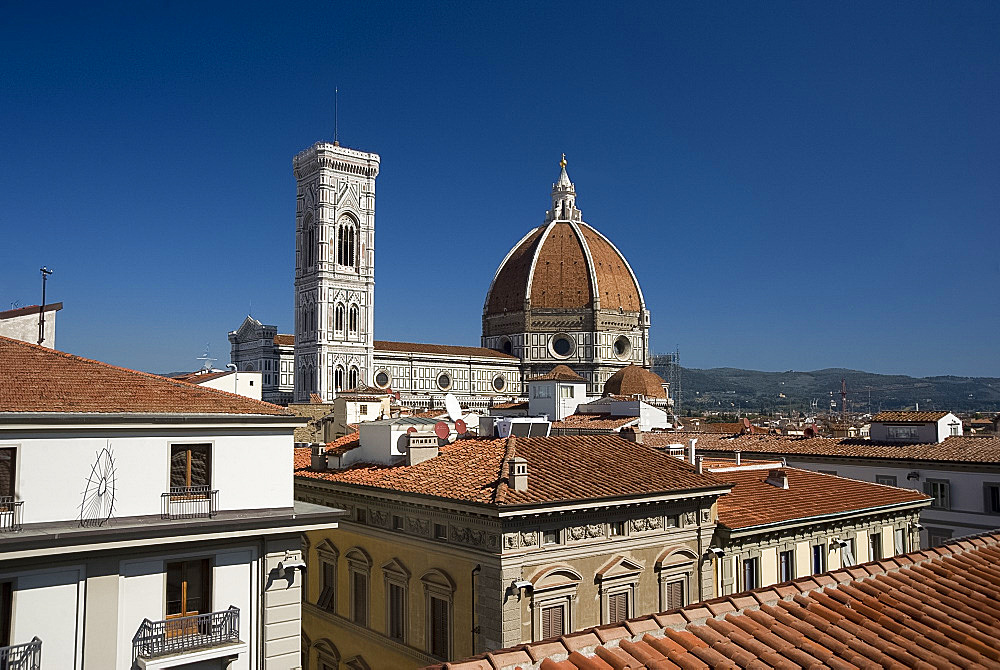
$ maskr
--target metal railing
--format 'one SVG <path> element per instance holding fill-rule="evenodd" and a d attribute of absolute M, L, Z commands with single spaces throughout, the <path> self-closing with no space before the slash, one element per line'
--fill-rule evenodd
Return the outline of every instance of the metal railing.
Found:
<path fill-rule="evenodd" d="M 169 491 L 161 494 L 161 519 L 184 519 L 210 517 L 215 517 L 218 511 L 218 490 L 213 490 L 206 486 L 194 486 L 190 487 L 171 487 Z"/>
<path fill-rule="evenodd" d="M 140 657 L 149 658 L 213 647 L 229 643 L 239 642 L 239 608 L 231 605 L 228 610 L 173 618 L 159 621 L 144 619 L 133 639 L 133 660 Z"/>
<path fill-rule="evenodd" d="M 15 500 L 13 496 L 0 496 L 0 532 L 18 531 L 22 530 L 22 511 L 23 501 L 19 500 Z"/>
<path fill-rule="evenodd" d="M 36 636 L 29 643 L 0 647 L 0 667 L 4 670 L 41 670 L 41 649 L 42 641 Z"/>

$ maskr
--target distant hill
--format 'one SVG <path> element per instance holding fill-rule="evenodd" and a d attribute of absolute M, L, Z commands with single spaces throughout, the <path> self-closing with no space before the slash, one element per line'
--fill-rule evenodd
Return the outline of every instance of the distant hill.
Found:
<path fill-rule="evenodd" d="M 921 410 L 947 410 L 959 412 L 1000 412 L 1000 378 L 943 376 L 919 378 L 902 375 L 885 375 L 847 369 L 826 369 L 807 372 L 768 372 L 730 368 L 699 369 L 682 368 L 682 410 L 713 410 L 730 411 L 741 406 L 744 411 L 758 412 L 791 411 L 807 411 L 814 400 L 820 412 L 829 412 L 832 399 L 836 404 L 836 412 L 840 409 L 841 380 L 846 379 L 848 411 L 859 412 L 915 408 L 918 402 Z M 654 371 L 667 379 L 666 366 L 654 365 Z"/>

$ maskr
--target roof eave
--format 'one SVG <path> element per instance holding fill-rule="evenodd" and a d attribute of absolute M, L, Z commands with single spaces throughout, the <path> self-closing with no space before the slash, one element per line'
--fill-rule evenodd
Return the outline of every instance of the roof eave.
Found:
<path fill-rule="evenodd" d="M 898 509 L 903 509 L 908 507 L 919 508 L 928 507 L 932 501 L 930 497 L 916 500 L 898 502 L 892 504 L 845 511 L 841 512 L 803 517 L 762 524 L 734 527 L 727 525 L 720 514 L 718 524 L 721 528 L 730 532 L 730 536 L 743 535 L 781 528 L 812 524 L 819 522 L 835 521 L 835 520 L 852 516 L 877 514 Z"/>

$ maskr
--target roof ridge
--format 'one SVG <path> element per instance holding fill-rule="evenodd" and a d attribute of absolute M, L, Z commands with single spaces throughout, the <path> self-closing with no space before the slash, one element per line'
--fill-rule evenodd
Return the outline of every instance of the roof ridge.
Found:
<path fill-rule="evenodd" d="M 0 343 L 7 342 L 33 349 L 42 354 L 52 355 L 99 368 L 115 370 L 119 372 L 136 375 L 162 382 L 166 382 L 179 387 L 193 389 L 210 394 L 222 394 L 226 396 L 238 398 L 242 401 L 257 405 L 261 405 L 269 409 L 278 408 L 283 409 L 288 416 L 294 416 L 291 412 L 281 406 L 226 391 L 147 372 L 124 367 L 35 344 L 0 335 Z"/>

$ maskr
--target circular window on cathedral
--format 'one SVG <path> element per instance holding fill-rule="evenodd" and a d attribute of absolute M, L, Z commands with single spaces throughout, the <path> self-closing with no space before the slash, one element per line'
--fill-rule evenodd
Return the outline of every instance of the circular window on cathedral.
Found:
<path fill-rule="evenodd" d="M 375 374 L 374 381 L 376 385 L 380 388 L 386 388 L 390 385 L 391 378 L 388 372 L 384 370 L 380 370 Z"/>
<path fill-rule="evenodd" d="M 451 376 L 447 373 L 440 373 L 437 378 L 437 383 L 438 387 L 442 390 L 449 390 L 452 386 L 453 382 Z"/>
<path fill-rule="evenodd" d="M 615 356 L 619 359 L 622 360 L 628 359 L 631 354 L 632 348 L 631 342 L 629 338 L 623 335 L 615 339 L 613 346 Z"/>
<path fill-rule="evenodd" d="M 567 358 L 572 355 L 575 350 L 575 343 L 567 334 L 557 334 L 550 340 L 550 351 L 555 357 L 562 358 Z"/>
<path fill-rule="evenodd" d="M 506 386 L 506 382 L 505 378 L 501 375 L 496 375 L 492 381 L 492 386 L 495 391 L 499 393 L 503 391 Z"/>

